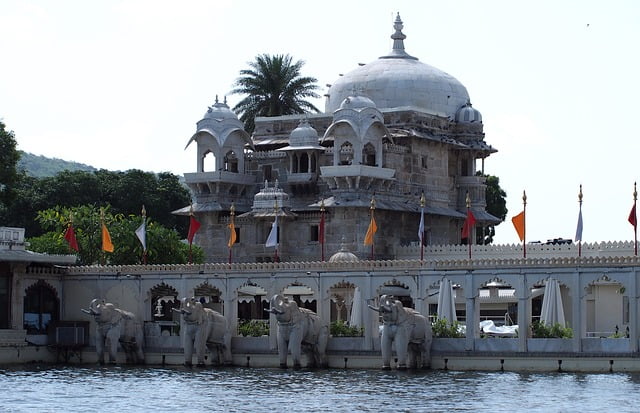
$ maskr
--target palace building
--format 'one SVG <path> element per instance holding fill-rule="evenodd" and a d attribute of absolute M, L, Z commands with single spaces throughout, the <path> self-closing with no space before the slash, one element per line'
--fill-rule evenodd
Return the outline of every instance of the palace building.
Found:
<path fill-rule="evenodd" d="M 459 244 L 467 207 L 467 195 L 478 227 L 500 223 L 499 219 L 486 212 L 484 177 L 476 174 L 483 171 L 484 159 L 497 151 L 485 142 L 481 113 L 472 106 L 467 89 L 454 77 L 405 52 L 403 24 L 398 14 L 394 26 L 392 51 L 370 63 L 362 65 L 340 77 L 328 89 L 324 113 L 256 118 L 254 136 L 249 136 L 238 119 L 225 102 L 216 101 L 207 111 L 187 145 L 197 147 L 196 172 L 184 174 L 195 199 L 192 211 L 203 225 L 196 237 L 196 243 L 204 248 L 206 262 L 227 262 L 228 256 L 229 225 L 233 209 L 237 242 L 233 247 L 233 262 L 266 262 L 274 260 L 274 248 L 264 247 L 276 214 L 279 227 L 278 257 L 282 261 L 322 261 L 324 250 L 332 253 L 345 248 L 361 259 L 395 259 L 395 247 L 419 243 L 418 231 L 423 193 L 425 221 L 423 241 L 426 245 Z M 372 212 L 378 228 L 372 248 L 363 244 Z M 321 212 L 324 209 L 324 245 L 319 244 Z M 190 206 L 175 212 L 188 215 Z"/>

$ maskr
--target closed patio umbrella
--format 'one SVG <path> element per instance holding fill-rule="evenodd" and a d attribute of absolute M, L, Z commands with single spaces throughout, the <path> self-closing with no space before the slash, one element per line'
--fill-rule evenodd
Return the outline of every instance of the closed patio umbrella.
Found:
<path fill-rule="evenodd" d="M 559 282 L 555 279 L 550 278 L 546 282 L 544 294 L 540 319 L 541 323 L 551 326 L 558 323 L 563 327 L 566 326 L 562 300 Z"/>
<path fill-rule="evenodd" d="M 352 301 L 351 313 L 349 322 L 350 326 L 355 327 L 360 327 L 362 324 L 362 295 L 359 287 L 355 287 L 354 295 Z"/>
<path fill-rule="evenodd" d="M 444 279 L 440 284 L 438 299 L 438 304 L 437 315 L 439 319 L 446 319 L 450 323 L 457 321 L 454 297 L 452 284 L 450 280 Z"/>

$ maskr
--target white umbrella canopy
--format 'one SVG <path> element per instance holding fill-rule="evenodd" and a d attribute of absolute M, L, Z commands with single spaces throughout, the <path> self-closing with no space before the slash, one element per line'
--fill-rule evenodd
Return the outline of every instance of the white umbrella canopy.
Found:
<path fill-rule="evenodd" d="M 545 290 L 542 305 L 541 315 L 540 319 L 541 323 L 551 326 L 558 323 L 564 328 L 566 325 L 559 282 L 555 279 L 550 278 L 546 282 Z"/>
<path fill-rule="evenodd" d="M 457 321 L 453 288 L 451 281 L 445 278 L 440 284 L 438 299 L 437 315 L 439 319 L 446 319 L 450 323 Z"/>
<path fill-rule="evenodd" d="M 362 297 L 361 292 L 359 287 L 355 287 L 354 295 L 352 301 L 351 313 L 349 323 L 350 327 L 360 327 L 362 324 Z"/>

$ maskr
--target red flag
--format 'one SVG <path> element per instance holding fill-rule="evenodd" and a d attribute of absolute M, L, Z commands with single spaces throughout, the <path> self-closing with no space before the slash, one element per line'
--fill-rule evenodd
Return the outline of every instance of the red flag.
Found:
<path fill-rule="evenodd" d="M 70 248 L 75 250 L 79 252 L 79 247 L 76 238 L 74 229 L 71 223 L 69 225 L 65 231 L 64 236 L 65 239 L 68 243 Z"/>
<path fill-rule="evenodd" d="M 467 218 L 466 218 L 463 226 L 461 238 L 463 239 L 467 238 L 467 239 L 471 236 L 472 230 L 475 226 L 476 220 L 473 214 L 469 208 L 467 211 Z"/>
<path fill-rule="evenodd" d="M 195 234 L 199 229 L 201 225 L 191 214 L 190 219 L 190 224 L 187 238 L 190 245 L 191 245 Z"/>
<path fill-rule="evenodd" d="M 318 238 L 319 243 L 324 244 L 325 236 L 325 217 L 324 210 L 321 215 L 321 221 L 320 219 Z"/>
<path fill-rule="evenodd" d="M 629 223 L 634 226 L 635 229 L 637 226 L 636 203 L 635 205 L 635 202 L 630 212 L 628 219 Z"/>

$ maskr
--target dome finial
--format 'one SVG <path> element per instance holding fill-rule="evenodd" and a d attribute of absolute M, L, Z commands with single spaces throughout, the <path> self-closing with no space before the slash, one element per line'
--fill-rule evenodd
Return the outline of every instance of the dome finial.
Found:
<path fill-rule="evenodd" d="M 219 102 L 218 96 L 216 93 L 215 100 L 215 104 L 218 104 Z"/>
<path fill-rule="evenodd" d="M 409 55 L 405 52 L 404 43 L 404 39 L 406 39 L 406 35 L 403 34 L 402 30 L 404 26 L 398 11 L 394 24 L 394 28 L 395 32 L 390 36 L 393 40 L 393 48 L 390 54 L 386 56 L 381 56 L 381 58 L 405 58 L 417 60 L 419 59 Z"/>

